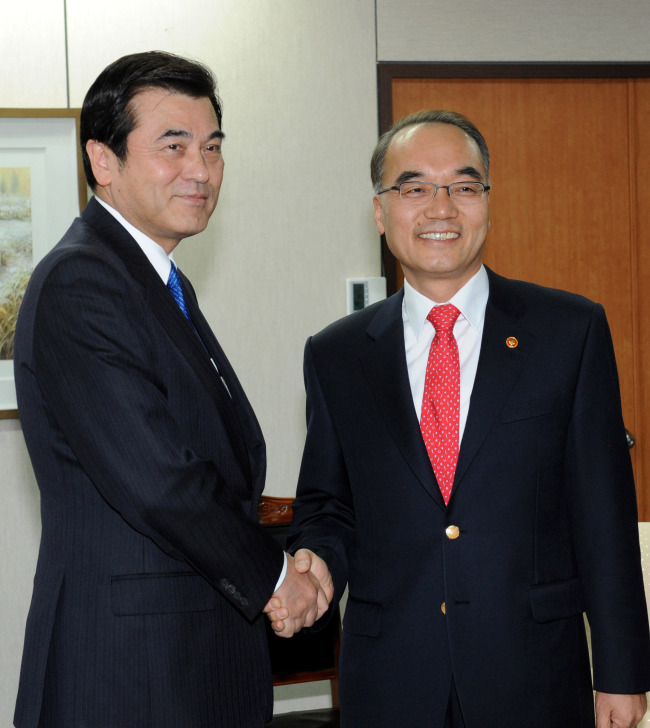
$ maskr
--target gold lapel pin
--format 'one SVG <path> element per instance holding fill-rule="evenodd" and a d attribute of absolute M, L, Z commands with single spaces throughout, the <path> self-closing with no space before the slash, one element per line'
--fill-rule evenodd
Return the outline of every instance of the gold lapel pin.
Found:
<path fill-rule="evenodd" d="M 519 342 L 518 342 L 517 338 L 511 336 L 506 339 L 506 344 L 509 348 L 513 349 L 517 347 Z"/>

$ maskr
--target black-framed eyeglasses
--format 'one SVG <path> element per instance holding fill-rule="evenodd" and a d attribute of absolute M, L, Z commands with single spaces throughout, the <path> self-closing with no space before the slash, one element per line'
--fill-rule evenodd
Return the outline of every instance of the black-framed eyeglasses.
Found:
<path fill-rule="evenodd" d="M 401 202 L 412 204 L 425 204 L 433 200 L 439 189 L 446 189 L 451 200 L 456 204 L 463 205 L 476 204 L 481 202 L 486 192 L 491 189 L 489 185 L 485 185 L 479 182 L 469 181 L 456 182 L 449 185 L 437 185 L 433 183 L 420 181 L 409 181 L 380 190 L 377 194 L 382 194 L 391 190 L 399 192 Z"/>

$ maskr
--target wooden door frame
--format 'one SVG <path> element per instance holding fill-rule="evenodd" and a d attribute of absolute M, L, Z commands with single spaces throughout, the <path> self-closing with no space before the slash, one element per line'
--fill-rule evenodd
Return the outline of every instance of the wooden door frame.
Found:
<path fill-rule="evenodd" d="M 452 62 L 441 63 L 379 62 L 377 66 L 379 135 L 390 129 L 393 123 L 392 83 L 395 78 L 405 78 L 460 79 L 464 78 L 483 79 L 517 79 L 528 78 L 535 79 L 642 78 L 650 78 L 650 62 L 623 62 L 601 63 L 572 62 L 560 63 L 534 62 L 523 63 L 511 62 L 460 63 Z M 382 272 L 386 278 L 388 296 L 397 291 L 397 277 L 396 260 L 388 248 L 384 236 L 381 236 L 381 252 Z"/>

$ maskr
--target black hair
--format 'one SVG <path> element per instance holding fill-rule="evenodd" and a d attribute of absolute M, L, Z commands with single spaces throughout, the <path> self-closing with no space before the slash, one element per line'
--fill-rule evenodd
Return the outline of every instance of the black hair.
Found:
<path fill-rule="evenodd" d="M 163 89 L 173 93 L 184 94 L 193 98 L 208 98 L 214 108 L 220 128 L 222 120 L 222 105 L 217 93 L 216 81 L 210 69 L 199 62 L 161 51 L 151 51 L 123 56 L 104 69 L 87 92 L 82 108 L 80 124 L 80 142 L 84 170 L 88 183 L 93 190 L 97 185 L 85 146 L 90 139 L 106 144 L 121 162 L 125 162 L 127 154 L 127 137 L 134 128 L 137 120 L 134 111 L 132 101 L 139 92 L 148 89 Z"/>

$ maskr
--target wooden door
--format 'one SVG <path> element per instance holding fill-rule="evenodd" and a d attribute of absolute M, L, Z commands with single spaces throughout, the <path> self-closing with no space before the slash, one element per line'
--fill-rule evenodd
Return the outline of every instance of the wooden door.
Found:
<path fill-rule="evenodd" d="M 643 125 L 650 115 L 650 79 L 530 79 L 494 78 L 480 79 L 398 78 L 392 80 L 392 111 L 393 121 L 421 108 L 439 108 L 457 110 L 470 118 L 483 132 L 491 152 L 491 225 L 484 262 L 503 275 L 580 293 L 604 305 L 611 326 L 619 369 L 625 424 L 637 440 L 632 450 L 641 520 L 650 520 L 650 432 L 647 425 L 650 387 L 650 349 L 644 329 L 650 322 L 650 212 L 642 194 L 650 185 L 650 141 Z"/>

